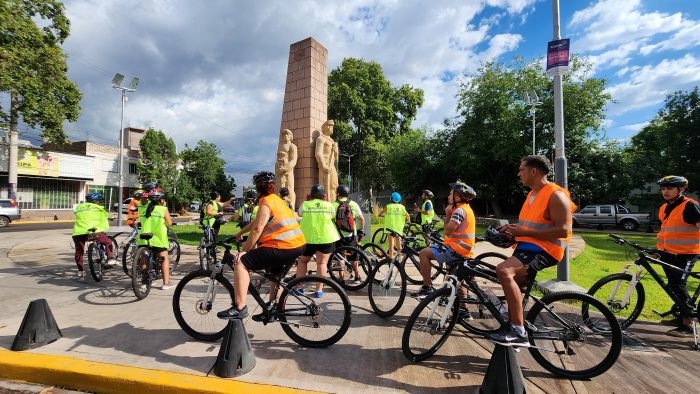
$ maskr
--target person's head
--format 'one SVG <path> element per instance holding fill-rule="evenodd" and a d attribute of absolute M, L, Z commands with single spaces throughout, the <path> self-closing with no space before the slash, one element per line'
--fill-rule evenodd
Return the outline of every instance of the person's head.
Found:
<path fill-rule="evenodd" d="M 211 200 L 219 202 L 221 199 L 221 197 L 219 193 L 215 191 L 214 191 L 210 193 L 210 198 Z"/>
<path fill-rule="evenodd" d="M 103 196 L 102 194 L 97 192 L 92 192 L 94 193 L 88 193 L 86 196 L 86 201 L 90 203 L 94 203 L 97 204 L 103 200 Z"/>
<path fill-rule="evenodd" d="M 435 196 L 434 195 L 432 191 L 426 189 L 421 192 L 421 196 L 423 200 L 431 199 Z"/>
<path fill-rule="evenodd" d="M 253 176 L 253 182 L 255 186 L 257 191 L 262 198 L 266 196 L 274 193 L 274 190 L 276 181 L 276 177 L 274 173 L 266 171 L 261 171 Z"/>
<path fill-rule="evenodd" d="M 325 194 L 325 189 L 323 185 L 318 184 L 314 184 L 311 189 L 311 193 L 310 193 L 313 199 L 322 199 L 323 201 Z"/>
<path fill-rule="evenodd" d="M 467 203 L 476 197 L 476 193 L 473 188 L 468 185 L 460 180 L 456 180 L 458 181 L 449 184 L 451 190 L 448 196 L 448 202 L 451 204 L 463 203 Z"/>
<path fill-rule="evenodd" d="M 154 202 L 152 203 L 158 204 L 165 200 L 165 193 L 160 191 L 155 191 L 150 193 L 148 197 L 149 201 Z"/>
<path fill-rule="evenodd" d="M 245 192 L 245 198 L 248 203 L 250 203 L 254 202 L 257 197 L 257 193 L 256 190 L 252 189 L 250 189 Z"/>
<path fill-rule="evenodd" d="M 657 183 L 660 187 L 662 195 L 664 199 L 670 202 L 674 201 L 686 190 L 688 186 L 688 179 L 682 176 L 669 175 L 662 178 L 657 181 Z"/>
<path fill-rule="evenodd" d="M 328 120 L 322 124 L 322 132 L 323 134 L 328 136 L 332 135 L 334 126 L 334 121 L 332 120 Z"/>
<path fill-rule="evenodd" d="M 285 187 L 281 188 L 279 193 L 280 197 L 288 197 L 290 194 L 289 189 Z"/>
<path fill-rule="evenodd" d="M 139 199 L 137 198 L 141 198 L 144 192 L 145 191 L 141 189 L 137 189 L 137 190 L 133 192 L 133 197 Z"/>
<path fill-rule="evenodd" d="M 350 190 L 348 186 L 346 185 L 339 185 L 337 188 L 336 193 L 338 198 L 342 198 L 347 197 L 349 196 Z"/>
<path fill-rule="evenodd" d="M 153 190 L 158 188 L 159 186 L 160 185 L 156 182 L 148 182 L 144 184 L 143 185 L 143 190 L 147 193 L 152 191 Z"/>
<path fill-rule="evenodd" d="M 282 132 L 282 141 L 287 142 L 291 142 L 293 139 L 293 135 L 292 131 L 288 129 L 284 129 Z"/>
<path fill-rule="evenodd" d="M 546 157 L 539 155 L 528 155 L 522 159 L 519 166 L 518 175 L 524 186 L 531 187 L 545 179 L 551 170 L 551 164 Z"/>
<path fill-rule="evenodd" d="M 396 192 L 393 192 L 390 198 L 392 203 L 398 203 L 401 201 L 401 197 L 400 193 Z"/>

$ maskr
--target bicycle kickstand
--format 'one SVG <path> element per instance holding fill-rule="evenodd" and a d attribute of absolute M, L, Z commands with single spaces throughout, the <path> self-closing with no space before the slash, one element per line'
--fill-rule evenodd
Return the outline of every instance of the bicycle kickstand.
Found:
<path fill-rule="evenodd" d="M 697 327 L 698 319 L 697 317 L 693 319 L 693 330 L 694 344 L 693 349 L 696 351 L 700 350 L 700 349 L 698 345 L 698 332 Z"/>

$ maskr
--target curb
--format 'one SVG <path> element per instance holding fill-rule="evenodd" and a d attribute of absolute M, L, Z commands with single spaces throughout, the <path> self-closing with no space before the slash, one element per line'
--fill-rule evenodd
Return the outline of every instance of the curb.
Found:
<path fill-rule="evenodd" d="M 106 393 L 145 392 L 194 394 L 205 393 L 273 393 L 277 394 L 298 393 L 319 393 L 313 391 L 303 390 L 265 384 L 252 383 L 220 378 L 126 366 L 85 360 L 72 357 L 8 351 L 0 348 L 0 378 L 44 384 L 91 392 Z"/>
<path fill-rule="evenodd" d="M 35 220 L 27 219 L 23 220 L 21 219 L 16 221 L 12 221 L 11 225 L 33 224 L 59 223 L 71 223 L 75 221 L 76 220 L 70 219 L 48 220 Z"/>

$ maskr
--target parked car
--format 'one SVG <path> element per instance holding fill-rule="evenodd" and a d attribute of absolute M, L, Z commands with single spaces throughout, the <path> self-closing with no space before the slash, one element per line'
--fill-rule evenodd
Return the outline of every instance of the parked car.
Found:
<path fill-rule="evenodd" d="M 588 205 L 581 210 L 573 214 L 573 226 L 595 226 L 599 228 L 605 226 L 620 227 L 626 230 L 631 231 L 643 226 L 649 227 L 653 224 L 649 213 L 631 213 L 630 209 L 623 205 L 619 204 L 602 204 L 598 205 Z"/>
<path fill-rule="evenodd" d="M 128 209 L 129 205 L 133 199 L 134 198 L 128 198 L 122 201 L 122 213 L 128 213 Z M 118 208 L 119 203 L 117 202 L 116 201 L 113 205 L 113 210 L 117 212 Z"/>
<path fill-rule="evenodd" d="M 19 220 L 21 216 L 21 208 L 17 204 L 13 202 L 9 199 L 0 199 L 0 228 L 8 226 L 13 220 Z"/>

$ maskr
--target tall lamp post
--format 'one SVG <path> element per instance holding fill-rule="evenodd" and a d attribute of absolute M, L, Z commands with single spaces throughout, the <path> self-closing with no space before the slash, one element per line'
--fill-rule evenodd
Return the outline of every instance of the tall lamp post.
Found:
<path fill-rule="evenodd" d="M 529 114 L 532 116 L 532 155 L 536 155 L 535 136 L 535 119 L 536 107 L 542 105 L 542 103 L 539 99 L 535 91 L 528 91 L 524 92 L 524 94 L 526 105 L 530 106 Z"/>
<path fill-rule="evenodd" d="M 354 154 L 348 154 L 340 153 L 340 155 L 348 158 L 348 186 L 350 189 L 351 192 L 352 190 L 351 175 L 351 158 L 356 155 Z"/>
<path fill-rule="evenodd" d="M 116 73 L 112 81 L 113 88 L 121 91 L 121 112 L 119 146 L 119 170 L 118 187 L 119 191 L 118 200 L 117 226 L 122 226 L 122 213 L 123 191 L 123 149 L 124 141 L 123 128 L 125 104 L 127 100 L 127 92 L 134 92 L 140 81 L 139 77 L 133 77 L 128 86 L 121 86 L 124 79 L 124 74 Z"/>

